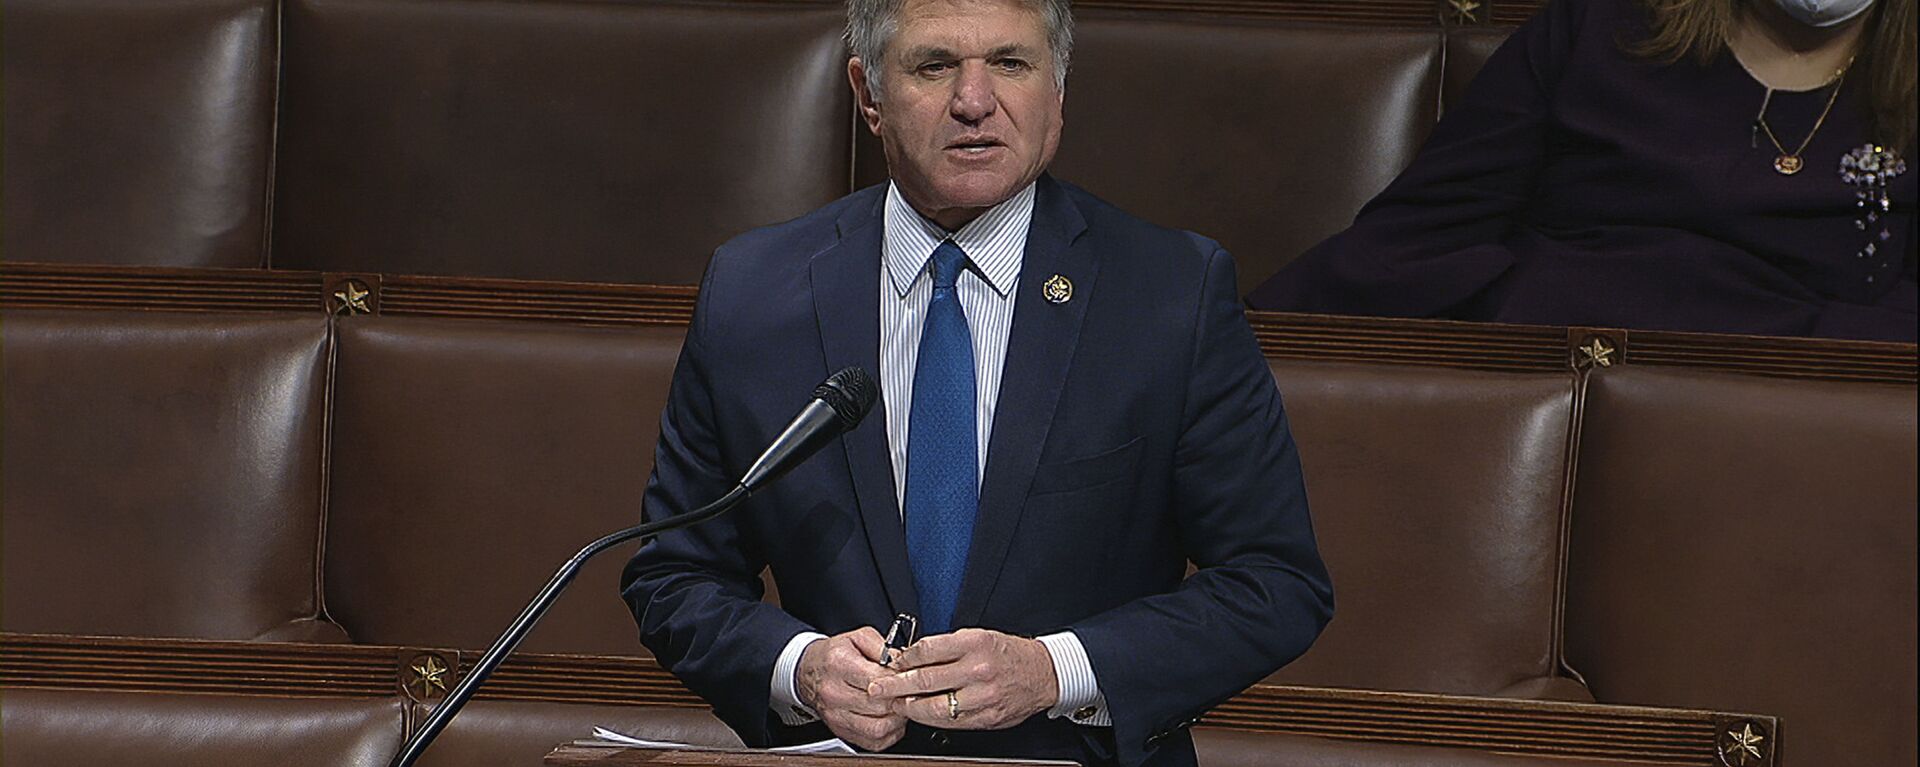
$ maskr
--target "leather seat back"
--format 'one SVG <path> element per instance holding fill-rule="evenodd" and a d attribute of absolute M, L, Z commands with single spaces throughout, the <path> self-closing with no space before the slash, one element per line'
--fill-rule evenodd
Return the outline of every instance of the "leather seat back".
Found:
<path fill-rule="evenodd" d="M 318 563 L 328 321 L 319 313 L 293 315 L 9 309 L 0 320 L 0 399 L 4 549 L 5 631 L 240 639 L 339 640 L 338 629 L 318 620 Z"/>
<path fill-rule="evenodd" d="M 1794 761 L 1812 764 L 1910 764 L 1915 762 L 1916 646 L 1916 507 L 1916 391 L 1910 386 L 1786 380 L 1630 365 L 1595 374 L 1585 410 L 1569 578 L 1568 654 L 1604 701 L 1769 712 L 1789 722 Z"/>
<path fill-rule="evenodd" d="M 3 705 L 5 740 L 0 742 L 0 761 L 8 765 L 59 765 L 63 767 L 207 767 L 211 765 L 273 765 L 277 767 L 331 767 L 386 764 L 402 743 L 405 704 L 397 698 L 312 698 L 30 689 L 8 689 Z"/>
<path fill-rule="evenodd" d="M 696 284 L 713 249 L 741 231 L 797 216 L 847 193 L 851 120 L 839 7 L 808 4 L 715 4 L 648 2 L 502 2 L 498 0 L 287 0 L 287 48 L 274 215 L 274 267 L 297 269 L 489 276 L 556 280 Z"/>
<path fill-rule="evenodd" d="M 1066 132 L 1055 167 L 1057 173 L 1134 214 L 1159 224 L 1192 230 L 1217 239 L 1237 257 L 1243 294 L 1307 248 L 1349 225 L 1356 211 L 1405 167 L 1433 124 L 1438 100 L 1441 37 L 1435 29 L 1328 26 L 1213 16 L 1139 15 L 1088 11 L 1081 15 L 1066 101 Z"/>
<path fill-rule="evenodd" d="M 1270 360 L 1300 449 L 1318 544 L 1335 583 L 1336 617 L 1309 652 L 1270 679 L 1280 683 L 1467 694 L 1543 694 L 1557 676 L 1565 499 L 1573 393 L 1569 374 L 1483 372 L 1410 365 L 1318 362 L 1280 359 Z"/>
<path fill-rule="evenodd" d="M 6 0 L 4 34 L 4 181 L 0 251 L 11 261 L 239 267 L 263 267 L 279 43 L 275 0 Z"/>
<path fill-rule="evenodd" d="M 668 326 L 609 329 L 550 324 L 358 316 L 341 322 L 334 403 L 326 581 L 329 610 L 359 643 L 486 648 L 569 556 L 600 536 L 639 523 L 641 497 L 650 472 L 658 423 L 685 328 Z M 522 647 L 524 651 L 644 655 L 632 620 L 616 592 L 625 554 L 614 550 L 589 566 Z"/>

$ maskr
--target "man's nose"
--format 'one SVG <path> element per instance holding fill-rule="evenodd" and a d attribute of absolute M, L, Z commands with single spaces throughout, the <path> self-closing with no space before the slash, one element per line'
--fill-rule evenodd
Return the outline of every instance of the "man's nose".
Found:
<path fill-rule="evenodd" d="M 997 108 L 997 98 L 992 76 L 985 62 L 978 60 L 967 60 L 961 63 L 959 74 L 955 81 L 950 107 L 951 116 L 964 123 L 977 124 L 992 114 Z"/>

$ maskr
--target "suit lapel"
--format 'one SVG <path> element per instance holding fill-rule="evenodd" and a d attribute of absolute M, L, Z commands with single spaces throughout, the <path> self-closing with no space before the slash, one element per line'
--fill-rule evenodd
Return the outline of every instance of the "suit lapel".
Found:
<path fill-rule="evenodd" d="M 1087 225 L 1078 210 L 1050 178 L 1043 176 L 1038 185 L 1033 219 L 1015 292 L 1015 305 L 968 565 L 956 608 L 953 626 L 978 625 L 1005 563 L 1005 557 L 1025 506 L 1024 501 L 1054 417 L 1097 274 L 1097 260 L 1086 247 L 1072 247 Z M 1073 282 L 1072 299 L 1055 305 L 1043 297 L 1042 285 L 1057 274 Z"/>
<path fill-rule="evenodd" d="M 810 276 L 816 319 L 829 372 L 858 365 L 880 380 L 878 321 L 881 250 L 883 226 L 879 197 L 873 205 L 862 205 L 838 221 L 840 241 L 811 259 Z M 917 613 L 917 600 L 907 559 L 904 533 L 894 485 L 886 425 L 885 404 L 882 396 L 861 426 L 845 434 L 842 440 L 852 475 L 860 514 L 881 581 L 894 612 Z"/>

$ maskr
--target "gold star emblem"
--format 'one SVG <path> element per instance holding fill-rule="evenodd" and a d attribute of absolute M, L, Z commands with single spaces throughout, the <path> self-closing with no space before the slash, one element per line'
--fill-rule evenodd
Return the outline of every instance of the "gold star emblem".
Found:
<path fill-rule="evenodd" d="M 1739 730 L 1735 730 L 1730 727 L 1723 734 L 1722 754 L 1726 762 L 1737 767 L 1743 767 L 1765 760 L 1765 755 L 1762 746 L 1766 739 L 1763 731 L 1757 731 L 1752 722 L 1744 722 Z"/>
<path fill-rule="evenodd" d="M 1477 12 L 1483 4 L 1477 0 L 1447 0 L 1457 23 L 1478 23 Z"/>
<path fill-rule="evenodd" d="M 1617 349 L 1600 336 L 1594 336 L 1584 345 L 1577 348 L 1583 357 L 1579 361 L 1579 367 L 1597 366 L 1602 367 L 1612 367 Z"/>
<path fill-rule="evenodd" d="M 335 315 L 368 314 L 372 312 L 367 301 L 370 293 L 365 284 L 357 280 L 348 280 L 343 284 L 342 289 L 333 293 L 333 297 L 336 303 L 334 311 Z"/>
<path fill-rule="evenodd" d="M 410 668 L 414 675 L 408 684 L 409 688 L 416 693 L 417 698 L 424 699 L 432 696 L 436 693 L 447 693 L 446 678 L 450 668 L 438 657 L 433 655 L 422 655 L 415 658 Z"/>

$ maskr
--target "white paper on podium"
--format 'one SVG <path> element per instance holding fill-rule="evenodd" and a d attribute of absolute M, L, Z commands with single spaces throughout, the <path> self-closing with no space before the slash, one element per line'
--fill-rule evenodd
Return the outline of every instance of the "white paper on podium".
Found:
<path fill-rule="evenodd" d="M 640 739 L 629 736 L 601 727 L 595 727 L 592 734 L 595 740 L 629 746 L 648 748 L 705 749 L 711 748 L 681 743 Z M 772 753 L 797 754 L 853 754 L 858 753 L 839 738 L 835 738 L 812 743 L 764 749 Z"/>

